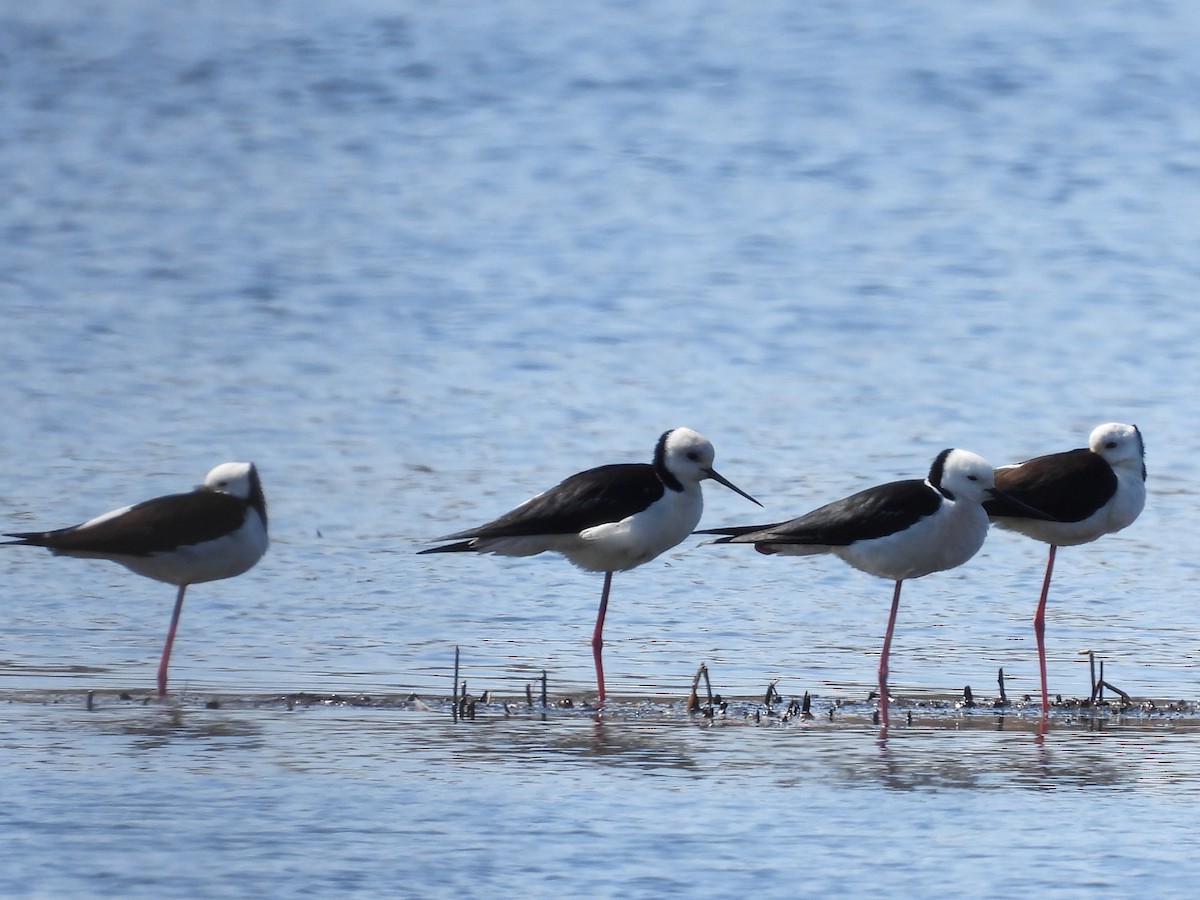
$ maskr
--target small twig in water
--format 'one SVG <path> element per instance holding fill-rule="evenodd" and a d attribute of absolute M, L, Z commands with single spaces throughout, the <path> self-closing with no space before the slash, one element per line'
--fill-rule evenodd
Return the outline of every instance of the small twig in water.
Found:
<path fill-rule="evenodd" d="M 700 708 L 698 696 L 698 687 L 701 675 L 705 667 L 705 663 L 701 663 L 694 676 L 687 702 L 687 712 L 692 713 L 697 712 Z"/>
<path fill-rule="evenodd" d="M 453 687 L 452 710 L 453 721 L 457 721 L 458 715 L 458 684 L 460 653 L 460 647 L 456 644 L 454 660 Z"/>
<path fill-rule="evenodd" d="M 781 718 L 781 721 L 786 722 L 790 720 L 793 717 L 800 714 L 801 707 L 798 701 L 793 698 L 789 703 Z"/>
<path fill-rule="evenodd" d="M 779 679 L 775 679 L 769 683 L 764 699 L 764 704 L 770 709 L 771 704 L 782 699 L 776 688 Z"/>
<path fill-rule="evenodd" d="M 1127 707 L 1132 705 L 1131 697 L 1124 691 L 1105 681 L 1101 684 L 1107 687 L 1111 690 L 1119 695 L 1122 699 L 1123 707 Z"/>
<path fill-rule="evenodd" d="M 1094 704 L 1098 687 L 1096 677 L 1095 658 L 1095 654 L 1094 650 L 1078 650 L 1078 655 L 1087 655 L 1089 659 L 1090 677 L 1089 704 Z"/>
<path fill-rule="evenodd" d="M 1005 681 L 1003 668 L 1001 666 L 998 671 L 998 677 L 999 697 L 998 706 L 1007 706 L 1008 704 L 1005 688 Z"/>
<path fill-rule="evenodd" d="M 689 713 L 698 712 L 702 710 L 698 695 L 698 686 L 702 675 L 706 683 L 707 699 L 707 704 L 703 709 L 705 715 L 711 718 L 713 714 L 713 697 L 710 679 L 706 663 L 701 663 L 694 677 L 688 700 L 687 709 Z"/>

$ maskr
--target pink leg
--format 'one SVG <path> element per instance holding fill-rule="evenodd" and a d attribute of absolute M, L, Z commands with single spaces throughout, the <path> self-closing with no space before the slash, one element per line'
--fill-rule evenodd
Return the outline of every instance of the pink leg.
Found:
<path fill-rule="evenodd" d="M 1045 626 L 1045 611 L 1056 553 L 1056 545 L 1051 544 L 1043 586 L 1035 616 L 1033 621 L 1038 653 L 1042 698 L 1042 714 L 1043 718 L 1047 717 L 1049 712 L 1049 699 L 1044 640 Z"/>
<path fill-rule="evenodd" d="M 606 572 L 602 592 L 601 601 L 591 643 L 593 651 L 598 690 L 597 708 L 603 708 L 605 697 L 605 690 L 602 659 L 603 635 L 603 630 L 612 578 L 612 572 Z"/>
<path fill-rule="evenodd" d="M 888 663 L 892 638 L 898 610 L 902 581 L 897 581 L 895 587 L 887 629 L 885 636 L 878 669 L 880 721 L 884 729 L 888 728 L 888 702 L 889 698 L 887 685 L 888 675 Z"/>
<path fill-rule="evenodd" d="M 179 588 L 166 640 L 157 675 L 158 695 L 160 699 L 165 698 L 166 692 L 168 666 L 187 585 L 183 585 Z"/>

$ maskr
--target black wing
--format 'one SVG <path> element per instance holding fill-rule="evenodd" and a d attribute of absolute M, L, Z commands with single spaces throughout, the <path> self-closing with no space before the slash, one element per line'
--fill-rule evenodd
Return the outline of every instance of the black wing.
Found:
<path fill-rule="evenodd" d="M 243 524 L 249 506 L 246 502 L 227 494 L 201 489 L 190 493 L 164 496 L 136 504 L 123 513 L 92 525 L 79 525 L 52 531 L 17 533 L 6 535 L 18 539 L 15 543 L 43 547 L 59 552 L 86 552 L 113 555 L 144 556 L 218 538 L 235 530 Z"/>
<path fill-rule="evenodd" d="M 438 540 L 456 540 L 466 538 L 486 538 L 549 534 L 572 534 L 597 525 L 620 521 L 644 509 L 664 495 L 665 487 L 648 463 L 606 465 L 578 473 L 500 517 L 481 526 L 445 536 Z"/>
<path fill-rule="evenodd" d="M 1013 468 L 1001 468 L 996 471 L 996 486 L 998 490 L 1046 514 L 1054 520 L 1065 522 L 1083 521 L 1102 507 L 1117 492 L 1118 480 L 1110 465 L 1100 456 L 1087 449 L 1078 449 L 1035 458 Z M 989 500 L 983 505 L 992 517 L 1003 516 L 1004 509 Z"/>
<path fill-rule="evenodd" d="M 706 530 L 698 533 L 730 535 L 727 539 L 719 542 L 845 546 L 858 541 L 884 537 L 904 529 L 938 510 L 942 501 L 939 494 L 922 480 L 913 479 L 876 486 L 822 507 L 790 521 L 774 525 L 754 527 L 735 527 Z"/>

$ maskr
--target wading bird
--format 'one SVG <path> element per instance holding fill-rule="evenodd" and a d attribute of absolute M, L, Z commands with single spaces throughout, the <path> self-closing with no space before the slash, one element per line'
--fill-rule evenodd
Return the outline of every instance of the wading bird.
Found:
<path fill-rule="evenodd" d="M 888 670 L 890 649 L 903 581 L 960 566 L 977 554 L 988 532 L 988 517 L 983 508 L 985 499 L 1002 506 L 1012 501 L 994 488 L 992 467 L 978 455 L 962 449 L 946 449 L 936 456 L 927 478 L 898 481 L 875 486 L 819 508 L 791 521 L 771 525 L 737 526 L 704 530 L 698 533 L 726 535 L 713 543 L 748 543 L 764 554 L 798 555 L 833 554 L 859 570 L 896 582 L 878 669 L 880 724 L 888 726 Z M 1037 516 L 1037 511 L 1014 503 L 1009 510 Z"/>
<path fill-rule="evenodd" d="M 158 696 L 165 697 L 169 661 L 187 586 L 241 575 L 255 565 L 268 548 L 266 501 L 254 463 L 228 462 L 211 469 L 202 485 L 189 493 L 163 496 L 106 513 L 81 524 L 52 531 L 11 533 L 5 536 L 17 539 L 2 545 L 39 546 L 59 556 L 106 559 L 120 564 L 141 575 L 179 587 L 157 675 Z"/>
<path fill-rule="evenodd" d="M 985 503 L 985 508 L 995 525 L 1050 544 L 1042 590 L 1034 618 L 1042 696 L 1042 715 L 1049 715 L 1049 700 L 1044 642 L 1046 605 L 1057 547 L 1082 544 L 1123 529 L 1136 520 L 1145 505 L 1144 439 L 1136 426 L 1110 422 L 1096 427 L 1090 434 L 1088 447 L 1038 457 L 996 469 L 996 486 L 1018 500 L 1046 513 L 1052 520 L 1023 517 L 1000 504 Z"/>
<path fill-rule="evenodd" d="M 467 551 L 522 557 L 549 551 L 559 553 L 584 570 L 605 573 L 600 604 L 591 642 L 598 689 L 597 707 L 604 705 L 605 689 L 602 660 L 603 630 L 613 573 L 636 568 L 678 544 L 693 532 L 702 514 L 703 502 L 700 482 L 710 478 L 757 504 L 755 499 L 717 473 L 713 467 L 715 452 L 709 440 L 687 427 L 666 431 L 658 440 L 651 463 L 612 464 L 577 473 L 491 522 L 436 539 L 455 543 L 423 550 L 422 554 Z"/>

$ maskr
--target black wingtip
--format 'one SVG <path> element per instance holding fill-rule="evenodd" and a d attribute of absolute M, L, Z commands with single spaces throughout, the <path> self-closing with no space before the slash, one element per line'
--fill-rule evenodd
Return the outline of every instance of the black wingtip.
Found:
<path fill-rule="evenodd" d="M 1058 522 L 1062 520 L 1030 505 L 1005 492 L 992 488 L 992 496 L 982 504 L 990 519 L 1005 518 L 1021 518 L 1042 521 Z"/>
<path fill-rule="evenodd" d="M 422 555 L 438 553 L 459 552 L 473 551 L 474 539 L 451 544 L 428 548 L 420 551 L 415 555 Z"/>
<path fill-rule="evenodd" d="M 49 545 L 44 542 L 44 535 L 40 532 L 32 532 L 30 533 L 5 533 L 2 537 L 12 538 L 15 540 L 0 541 L 0 546 L 33 546 L 48 547 Z"/>
<path fill-rule="evenodd" d="M 737 541 L 740 537 L 767 529 L 772 526 L 756 525 L 754 526 L 730 526 L 717 528 L 698 530 L 692 533 L 698 535 L 721 535 L 722 537 L 706 543 L 720 544 L 738 542 L 747 543 L 747 541 Z"/>
<path fill-rule="evenodd" d="M 694 535 L 724 535 L 715 539 L 703 542 L 706 544 L 726 544 L 732 542 L 734 536 L 729 534 L 725 531 L 719 530 L 699 530 L 692 533 Z"/>

